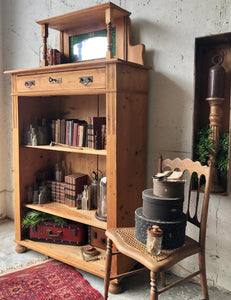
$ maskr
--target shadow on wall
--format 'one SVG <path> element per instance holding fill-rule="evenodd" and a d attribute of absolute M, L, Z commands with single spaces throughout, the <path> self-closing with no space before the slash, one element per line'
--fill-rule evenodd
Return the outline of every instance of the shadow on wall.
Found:
<path fill-rule="evenodd" d="M 147 172 L 148 181 L 153 174 L 153 170 L 157 170 L 158 160 L 159 155 L 161 154 L 165 157 L 174 158 L 178 157 L 183 158 L 187 157 L 191 158 L 192 136 L 192 111 L 189 107 L 189 96 L 177 83 L 161 73 L 152 70 L 149 74 L 148 117 L 148 142 L 147 146 L 148 150 L 147 164 L 148 168 Z"/>
<path fill-rule="evenodd" d="M 176 33 L 162 24 L 158 24 L 156 19 L 152 21 L 134 16 L 132 23 L 132 29 L 131 44 L 144 43 L 146 47 L 145 56 L 145 65 L 151 68 L 149 72 L 148 110 L 148 142 L 147 147 L 148 151 L 147 164 L 148 180 L 157 166 L 157 160 L 160 153 L 165 157 L 173 158 L 178 157 L 182 158 L 187 157 L 191 158 L 192 138 L 192 130 L 193 102 L 185 86 L 185 78 L 180 64 L 181 60 L 180 49 L 179 50 L 179 55 L 175 56 L 164 48 L 166 37 L 174 39 Z M 168 52 L 173 61 L 169 58 L 161 62 Z M 161 36 L 162 44 L 157 44 Z M 172 65 L 167 65 L 167 61 L 171 61 Z M 158 72 L 156 69 L 156 64 L 159 68 Z M 158 59 L 157 64 L 154 63 Z"/>

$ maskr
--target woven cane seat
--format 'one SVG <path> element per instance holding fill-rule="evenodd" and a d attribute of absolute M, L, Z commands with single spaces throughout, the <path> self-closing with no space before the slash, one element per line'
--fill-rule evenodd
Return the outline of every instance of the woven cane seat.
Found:
<path fill-rule="evenodd" d="M 188 256 L 188 254 L 192 255 L 199 252 L 199 244 L 188 236 L 186 236 L 185 240 L 185 244 L 181 247 L 176 249 L 170 250 L 161 250 L 161 253 L 157 256 L 153 256 L 146 252 L 146 246 L 140 242 L 135 238 L 135 227 L 129 227 L 127 228 L 122 228 L 108 229 L 106 232 L 107 237 L 112 240 L 117 249 L 122 253 L 134 259 L 144 265 L 151 270 L 155 271 L 164 271 L 165 267 L 166 265 L 168 268 L 172 265 L 174 265 L 176 256 L 179 260 L 179 256 L 182 259 Z"/>

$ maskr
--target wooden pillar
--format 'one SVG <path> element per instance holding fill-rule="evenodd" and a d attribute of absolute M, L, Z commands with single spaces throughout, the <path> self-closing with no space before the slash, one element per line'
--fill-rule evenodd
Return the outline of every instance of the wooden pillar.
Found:
<path fill-rule="evenodd" d="M 47 52 L 47 46 L 48 30 L 48 25 L 46 24 L 42 24 L 41 27 L 41 35 L 43 39 L 43 53 L 42 66 L 46 66 L 48 65 Z"/>
<path fill-rule="evenodd" d="M 208 101 L 210 107 L 209 124 L 213 133 L 210 135 L 210 139 L 214 142 L 215 152 L 211 151 L 209 157 L 209 159 L 213 167 L 212 180 L 211 188 L 211 192 L 216 193 L 220 193 L 224 191 L 224 187 L 219 184 L 218 173 L 217 167 L 216 164 L 216 157 L 218 152 L 219 146 L 219 134 L 221 126 L 222 118 L 223 113 L 221 105 L 224 100 L 224 98 L 217 98 L 213 97 L 205 99 Z"/>
<path fill-rule="evenodd" d="M 113 14 L 113 9 L 111 8 L 107 8 L 105 12 L 105 21 L 107 28 L 107 46 L 106 59 L 110 59 L 113 58 L 112 43 L 112 32 Z"/>

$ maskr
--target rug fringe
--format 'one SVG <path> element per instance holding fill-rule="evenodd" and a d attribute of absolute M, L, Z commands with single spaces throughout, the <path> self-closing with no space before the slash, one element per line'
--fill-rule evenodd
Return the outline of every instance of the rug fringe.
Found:
<path fill-rule="evenodd" d="M 17 264 L 13 266 L 2 268 L 4 269 L 0 270 L 0 275 L 8 274 L 9 273 L 20 270 L 28 268 L 32 266 L 34 266 L 42 263 L 48 261 L 53 260 L 53 259 L 47 256 L 43 257 L 42 257 L 28 261 L 23 264 Z"/>

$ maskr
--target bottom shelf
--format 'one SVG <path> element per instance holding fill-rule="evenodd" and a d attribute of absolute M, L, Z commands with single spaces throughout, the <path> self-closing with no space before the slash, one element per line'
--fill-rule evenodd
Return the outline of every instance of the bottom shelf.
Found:
<path fill-rule="evenodd" d="M 100 252 L 99 259 L 92 261 L 87 262 L 83 260 L 82 256 L 81 251 L 82 246 L 77 246 L 65 245 L 49 243 L 39 242 L 26 239 L 27 240 L 15 241 L 17 244 L 36 251 L 46 255 L 60 261 L 93 274 L 100 277 L 104 278 L 105 262 L 105 257 L 106 253 L 105 250 L 98 248 L 96 249 Z"/>

